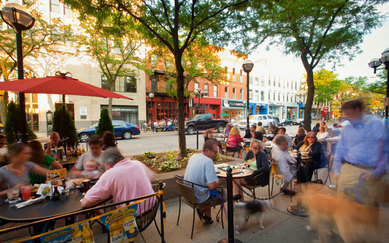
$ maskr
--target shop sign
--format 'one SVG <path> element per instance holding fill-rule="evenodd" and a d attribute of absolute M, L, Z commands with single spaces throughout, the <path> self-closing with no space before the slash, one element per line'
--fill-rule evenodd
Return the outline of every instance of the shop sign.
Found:
<path fill-rule="evenodd" d="M 237 108 L 245 108 L 246 106 L 245 102 L 241 101 L 225 100 L 223 100 L 223 105 L 224 107 Z"/>

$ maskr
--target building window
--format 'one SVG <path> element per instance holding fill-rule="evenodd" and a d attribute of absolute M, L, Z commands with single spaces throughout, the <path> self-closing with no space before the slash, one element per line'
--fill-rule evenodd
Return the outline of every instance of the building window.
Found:
<path fill-rule="evenodd" d="M 229 98 L 228 89 L 228 87 L 225 87 L 225 98 Z"/>
<path fill-rule="evenodd" d="M 195 93 L 199 88 L 199 83 L 196 83 L 195 82 L 194 87 Z"/>
<path fill-rule="evenodd" d="M 123 121 L 133 124 L 139 124 L 138 115 L 138 107 L 136 106 L 112 106 L 112 120 L 116 120 Z M 102 105 L 101 108 L 106 108 L 107 110 L 108 106 L 106 105 Z"/>
<path fill-rule="evenodd" d="M 253 100 L 253 90 L 249 90 L 249 100 Z"/>
<path fill-rule="evenodd" d="M 236 88 L 233 88 L 232 93 L 233 91 L 233 99 L 236 99 Z"/>
<path fill-rule="evenodd" d="M 236 82 L 236 77 L 235 68 L 233 68 L 233 82 Z"/>
<path fill-rule="evenodd" d="M 241 68 L 240 73 L 240 82 L 243 83 L 243 73 Z"/>
<path fill-rule="evenodd" d="M 243 93 L 243 89 L 241 87 L 240 92 L 240 99 L 243 100 L 243 95 L 244 97 Z"/>
<path fill-rule="evenodd" d="M 273 96 L 273 101 L 277 100 L 276 99 L 276 95 L 274 91 Z"/>
<path fill-rule="evenodd" d="M 261 101 L 264 101 L 265 97 L 264 98 L 265 94 L 264 96 L 264 91 L 261 91 Z"/>
<path fill-rule="evenodd" d="M 120 92 L 127 92 L 136 93 L 137 91 L 137 79 L 133 76 L 126 76 L 128 77 L 122 76 L 118 76 L 116 79 L 115 86 L 113 90 L 113 91 Z M 103 76 L 102 74 L 101 80 L 101 84 L 102 88 L 109 90 L 109 87 L 107 79 L 104 74 Z"/>
<path fill-rule="evenodd" d="M 64 15 L 67 16 L 72 16 L 72 10 L 70 6 L 66 4 L 64 4 Z"/>
<path fill-rule="evenodd" d="M 268 101 L 272 100 L 271 99 L 271 93 L 269 91 L 268 96 Z"/>
<path fill-rule="evenodd" d="M 204 96 L 208 96 L 209 94 L 209 86 L 210 85 L 206 84 L 204 86 Z"/>
<path fill-rule="evenodd" d="M 258 101 L 259 99 L 259 92 L 257 89 L 255 92 L 255 99 L 253 100 Z"/>
<path fill-rule="evenodd" d="M 215 85 L 213 87 L 213 97 L 218 97 L 217 90 L 218 92 L 218 87 L 219 86 Z"/>
<path fill-rule="evenodd" d="M 59 0 L 50 0 L 50 11 L 56 13 L 60 13 L 60 5 Z"/>

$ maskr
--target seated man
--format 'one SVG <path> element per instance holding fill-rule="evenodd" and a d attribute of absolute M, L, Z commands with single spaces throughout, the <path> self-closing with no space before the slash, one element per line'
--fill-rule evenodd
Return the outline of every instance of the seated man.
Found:
<path fill-rule="evenodd" d="M 102 174 L 105 170 L 105 165 L 101 159 L 101 155 L 103 151 L 102 149 L 103 147 L 102 141 L 96 137 L 92 137 L 88 140 L 90 151 L 80 156 L 79 160 L 77 162 L 72 168 L 70 172 L 70 174 L 74 177 L 78 177 L 82 176 L 82 170 L 83 172 L 86 168 L 86 163 L 91 160 L 97 161 L 99 165 L 98 169 Z"/>
<path fill-rule="evenodd" d="M 82 207 L 90 207 L 96 205 L 109 198 L 112 198 L 114 203 L 124 201 L 154 193 L 151 182 L 154 174 L 142 163 L 138 161 L 134 161 L 129 159 L 125 159 L 123 155 L 116 149 L 110 148 L 103 153 L 101 159 L 105 164 L 107 170 L 100 178 L 97 182 L 86 194 L 81 203 Z M 117 206 L 119 208 L 126 205 L 122 204 Z"/>
<path fill-rule="evenodd" d="M 293 143 L 291 137 L 287 134 L 286 133 L 286 128 L 284 127 L 280 127 L 278 131 L 278 134 L 281 134 L 286 136 L 288 140 L 289 146 L 290 147 L 294 146 L 293 145 Z"/>
<path fill-rule="evenodd" d="M 290 184 L 294 178 L 296 173 L 296 160 L 291 157 L 288 151 L 289 143 L 288 139 L 285 135 L 279 134 L 278 133 L 273 140 L 275 144 L 272 149 L 271 153 L 272 157 L 277 164 L 279 169 L 279 171 L 283 176 L 284 180 L 284 184 L 281 189 L 282 190 L 286 193 L 292 193 L 291 191 L 286 189 Z"/>
<path fill-rule="evenodd" d="M 64 153 L 64 145 L 62 141 L 61 143 L 61 139 L 60 136 L 58 132 L 52 132 L 50 136 L 50 139 L 48 143 L 44 144 L 45 153 L 51 156 L 57 160 L 58 162 L 62 162 Z"/>
<path fill-rule="evenodd" d="M 211 139 L 205 142 L 203 148 L 203 152 L 199 154 L 195 154 L 190 158 L 185 172 L 184 179 L 191 182 L 204 186 L 205 187 L 201 187 L 195 186 L 195 202 L 199 204 L 212 204 L 221 203 L 224 196 L 223 190 L 221 188 L 217 188 L 219 181 L 215 171 L 214 166 L 213 160 L 219 151 L 219 146 L 217 142 Z M 211 217 L 211 207 L 207 206 L 202 206 L 196 211 L 199 215 L 200 219 L 204 219 L 206 223 L 210 224 L 214 222 Z"/>

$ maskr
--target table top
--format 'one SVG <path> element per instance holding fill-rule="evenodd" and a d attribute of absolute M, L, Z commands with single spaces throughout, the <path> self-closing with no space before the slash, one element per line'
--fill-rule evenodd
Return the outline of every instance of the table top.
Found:
<path fill-rule="evenodd" d="M 232 177 L 235 178 L 243 178 L 251 176 L 254 172 L 252 169 L 246 167 L 242 169 L 242 168 L 238 166 L 237 165 L 235 169 L 233 166 L 232 174 Z M 220 168 L 215 168 L 216 173 L 218 177 L 222 178 L 226 178 L 227 176 L 227 170 L 219 167 Z"/>
<path fill-rule="evenodd" d="M 77 190 L 74 190 L 69 197 L 58 200 L 46 200 L 18 209 L 15 207 L 11 207 L 6 203 L 2 200 L 0 203 L 0 218 L 8 221 L 19 222 L 25 222 L 34 221 L 47 218 L 69 213 L 77 211 L 82 209 L 80 201 L 83 198 L 82 193 Z"/>
<path fill-rule="evenodd" d="M 291 156 L 291 157 L 296 159 L 298 156 L 296 155 L 298 154 L 291 151 L 289 151 L 289 153 Z M 302 154 L 301 159 L 304 160 L 309 160 L 313 158 L 310 156 L 303 156 Z"/>

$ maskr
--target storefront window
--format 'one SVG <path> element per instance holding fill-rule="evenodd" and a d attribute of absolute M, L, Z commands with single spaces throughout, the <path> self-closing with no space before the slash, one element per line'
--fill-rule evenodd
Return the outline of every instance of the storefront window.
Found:
<path fill-rule="evenodd" d="M 138 107 L 136 106 L 112 106 L 112 120 L 119 120 L 129 122 L 129 123 L 137 125 L 139 123 L 138 116 Z M 101 108 L 107 108 L 108 110 L 108 106 L 104 105 L 102 105 Z"/>

